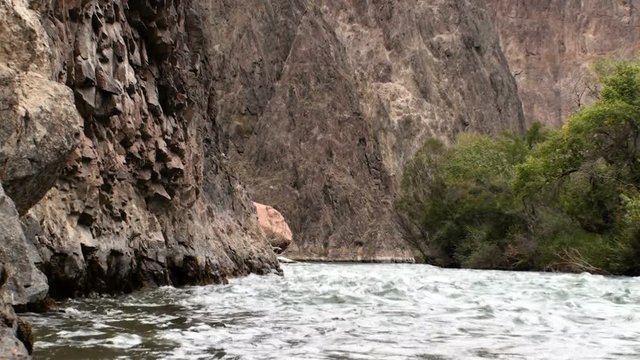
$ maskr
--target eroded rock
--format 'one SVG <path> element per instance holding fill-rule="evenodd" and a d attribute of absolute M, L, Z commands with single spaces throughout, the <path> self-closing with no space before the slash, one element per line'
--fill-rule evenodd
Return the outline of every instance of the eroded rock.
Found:
<path fill-rule="evenodd" d="M 76 296 L 94 292 L 110 293 L 127 292 L 143 286 L 170 284 L 176 285 L 224 282 L 227 278 L 252 272 L 265 273 L 279 266 L 267 241 L 259 231 L 252 205 L 218 148 L 218 129 L 211 117 L 215 90 L 210 72 L 198 70 L 210 67 L 204 49 L 200 15 L 192 2 L 164 1 L 54 1 L 41 9 L 43 22 L 51 40 L 53 74 L 74 91 L 76 105 L 85 123 L 79 138 L 79 147 L 72 152 L 61 175 L 42 201 L 32 208 L 24 218 L 29 238 L 36 244 L 54 297 Z"/>
<path fill-rule="evenodd" d="M 521 1 L 503 0 L 491 0 L 484 3 L 492 15 L 506 56 L 517 83 L 527 122 L 539 121 L 550 126 L 559 126 L 578 108 L 592 102 L 599 93 L 599 86 L 590 68 L 593 63 L 602 59 L 630 59 L 637 56 L 640 46 L 640 11 L 640 0 L 611 1 L 601 0 L 568 1 L 562 0 L 525 0 Z"/>
<path fill-rule="evenodd" d="M 261 229 L 265 234 L 269 240 L 270 243 L 277 253 L 280 253 L 287 249 L 293 240 L 293 235 L 282 214 L 272 207 L 267 205 L 257 203 L 253 202 L 255 207 L 259 224 Z"/>
<path fill-rule="evenodd" d="M 78 145 L 82 131 L 82 120 L 75 107 L 71 90 L 65 86 L 49 80 L 44 75 L 33 72 L 20 72 L 12 69 L 0 62 L 0 116 L 3 122 L 0 128 L 0 180 L 4 185 L 7 193 L 14 201 L 19 212 L 23 214 L 40 199 L 55 182 L 71 151 Z"/>
<path fill-rule="evenodd" d="M 32 244 L 27 244 L 16 209 L 12 201 L 4 192 L 0 185 L 0 355 L 4 358 L 13 359 L 25 358 L 32 350 L 33 340 L 30 329 L 30 325 L 15 316 L 13 306 L 19 306 L 23 307 L 29 304 L 41 302 L 46 297 L 48 288 L 46 277 L 33 265 L 40 261 Z"/>
<path fill-rule="evenodd" d="M 319 259 L 412 261 L 412 248 L 405 243 L 393 209 L 395 195 L 404 164 L 429 136 L 436 136 L 450 141 L 460 131 L 495 133 L 505 130 L 523 132 L 524 124 L 516 87 L 489 18 L 478 2 L 450 0 L 424 1 L 340 1 L 273 0 L 256 2 L 199 1 L 205 15 L 208 53 L 216 79 L 216 120 L 225 131 L 221 143 L 256 201 L 274 206 L 281 210 L 298 239 L 287 254 L 292 257 Z"/>

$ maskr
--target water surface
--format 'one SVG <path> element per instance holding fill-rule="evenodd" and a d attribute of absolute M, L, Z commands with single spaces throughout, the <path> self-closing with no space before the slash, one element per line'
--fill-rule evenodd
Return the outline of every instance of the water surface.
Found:
<path fill-rule="evenodd" d="M 640 278 L 614 278 L 584 274 L 553 274 L 441 269 L 424 265 L 392 264 L 290 264 L 284 266 L 285 276 L 253 276 L 232 280 L 229 285 L 184 288 L 178 289 L 168 287 L 135 293 L 124 297 L 75 300 L 64 303 L 65 312 L 27 316 L 34 326 L 37 337 L 35 359 L 385 359 L 640 359 Z"/>

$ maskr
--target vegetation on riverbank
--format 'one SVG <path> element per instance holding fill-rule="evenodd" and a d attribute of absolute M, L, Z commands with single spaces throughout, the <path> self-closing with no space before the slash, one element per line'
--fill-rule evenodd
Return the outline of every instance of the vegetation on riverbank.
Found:
<path fill-rule="evenodd" d="M 580 271 L 633 275 L 640 275 L 640 62 L 602 62 L 595 67 L 602 84 L 600 99 L 573 115 L 560 130 L 548 130 L 535 123 L 523 137 L 506 134 L 493 138 L 478 134 L 461 134 L 451 147 L 433 139 L 429 139 L 405 168 L 397 207 L 409 231 L 428 262 L 443 266 L 531 270 Z"/>

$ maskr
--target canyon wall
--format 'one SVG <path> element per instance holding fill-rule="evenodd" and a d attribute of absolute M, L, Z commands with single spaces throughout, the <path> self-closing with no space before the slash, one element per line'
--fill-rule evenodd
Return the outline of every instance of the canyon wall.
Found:
<path fill-rule="evenodd" d="M 597 81 L 589 67 L 598 59 L 629 59 L 637 56 L 640 49 L 640 0 L 489 0 L 484 3 L 492 16 L 504 51 L 517 82 L 527 123 L 538 121 L 551 126 L 560 126 L 578 107 L 590 103 L 598 93 Z"/>
<path fill-rule="evenodd" d="M 0 345 L 20 355 L 29 348 L 28 331 L 10 307 L 25 308 L 46 298 L 84 295 L 92 292 L 119 293 L 149 285 L 222 283 L 230 276 L 278 271 L 277 259 L 258 225 L 252 200 L 272 206 L 284 215 L 294 235 L 286 256 L 311 260 L 412 261 L 416 250 L 404 240 L 404 230 L 393 209 L 404 164 L 429 136 L 451 141 L 462 131 L 495 134 L 506 130 L 521 134 L 534 119 L 557 127 L 578 107 L 591 101 L 598 87 L 588 68 L 594 61 L 607 57 L 632 58 L 640 48 L 640 0 L 491 0 L 484 2 L 465 0 L 247 0 L 160 1 L 152 0 L 0 0 L 0 113 L 4 122 L 0 128 L 0 210 L 3 216 L 0 249 L 0 312 L 5 320 Z"/>
<path fill-rule="evenodd" d="M 212 114 L 216 114 L 215 85 L 210 75 L 199 13 L 184 2 L 162 1 L 92 1 L 0 0 L 0 111 L 3 121 L 0 131 L 0 216 L 0 317 L 0 354 L 21 357 L 31 348 L 30 328 L 12 312 L 40 306 L 48 295 L 58 298 L 98 293 L 121 293 L 145 286 L 197 284 L 224 282 L 231 276 L 279 271 L 277 260 L 265 236 L 259 230 L 253 206 L 237 177 L 231 171 L 216 139 L 220 131 Z"/>
<path fill-rule="evenodd" d="M 215 80 L 217 112 L 215 119 L 225 132 L 220 141 L 255 201 L 272 205 L 284 215 L 293 230 L 295 241 L 287 255 L 294 258 L 320 260 L 413 260 L 412 248 L 405 242 L 393 209 L 398 183 L 404 164 L 429 136 L 450 140 L 461 131 L 499 132 L 505 130 L 523 132 L 524 122 L 515 84 L 486 12 L 473 1 L 438 0 L 434 1 L 343 0 L 333 1 L 279 0 L 235 2 L 208 0 L 202 2 L 208 51 Z"/>
<path fill-rule="evenodd" d="M 253 206 L 236 177 L 230 172 L 216 140 L 219 131 L 212 117 L 216 110 L 214 84 L 210 75 L 199 14 L 190 3 L 175 1 L 59 1 L 47 2 L 39 9 L 51 43 L 51 76 L 73 90 L 76 106 L 85 124 L 79 135 L 79 145 L 70 155 L 54 187 L 24 217 L 27 236 L 35 242 L 43 259 L 42 268 L 48 278 L 52 295 L 58 297 L 79 295 L 94 291 L 107 293 L 127 291 L 147 285 L 170 284 L 177 285 L 222 282 L 228 277 L 254 272 L 265 273 L 279 266 L 264 236 L 259 233 Z"/>

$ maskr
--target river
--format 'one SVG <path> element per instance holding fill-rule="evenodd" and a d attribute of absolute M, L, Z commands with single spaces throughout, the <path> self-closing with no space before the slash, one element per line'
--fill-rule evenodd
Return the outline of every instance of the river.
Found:
<path fill-rule="evenodd" d="M 63 304 L 64 312 L 26 315 L 33 324 L 36 337 L 35 359 L 397 359 L 640 359 L 640 279 L 607 277 L 585 274 L 561 274 L 443 269 L 425 265 L 393 264 L 301 264 L 284 265 L 285 276 L 251 276 L 232 280 L 229 285 L 177 288 L 165 287 L 137 292 L 128 296 L 72 300 Z"/>

